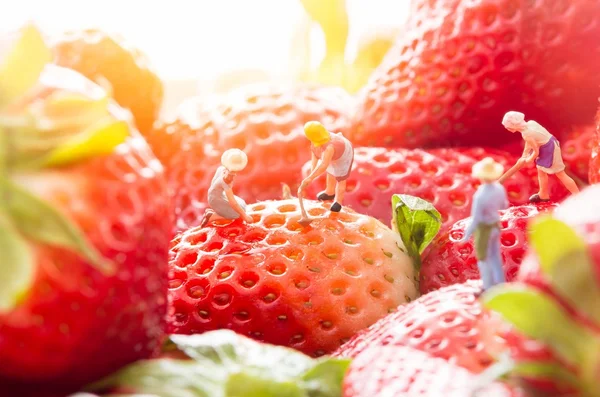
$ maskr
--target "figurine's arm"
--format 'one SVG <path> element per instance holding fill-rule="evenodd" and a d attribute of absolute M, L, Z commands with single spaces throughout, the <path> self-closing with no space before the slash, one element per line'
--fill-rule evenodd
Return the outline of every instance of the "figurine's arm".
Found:
<path fill-rule="evenodd" d="M 311 160 L 311 174 L 316 169 L 318 162 L 319 159 L 318 158 L 315 154 L 311 152 L 312 153 Z"/>
<path fill-rule="evenodd" d="M 471 213 L 471 219 L 465 231 L 462 241 L 466 241 L 471 237 L 478 225 L 480 221 L 481 205 L 480 203 L 481 199 L 480 200 L 477 194 L 474 198 Z"/>
<path fill-rule="evenodd" d="M 303 182 L 307 184 L 311 182 L 316 178 L 325 172 L 329 166 L 332 160 L 334 153 L 334 146 L 329 146 L 325 151 L 322 156 L 321 160 L 317 167 L 312 171 L 310 175 L 307 176 Z"/>
<path fill-rule="evenodd" d="M 250 217 L 238 203 L 232 189 L 228 188 L 229 189 L 225 189 L 225 194 L 229 204 L 246 222 L 251 222 L 253 221 L 252 217 Z"/>
<path fill-rule="evenodd" d="M 534 142 L 527 140 L 526 142 L 526 146 L 528 146 L 530 151 L 531 152 L 523 155 L 526 155 L 526 162 L 528 163 L 532 163 L 539 155 L 539 146 Z"/>

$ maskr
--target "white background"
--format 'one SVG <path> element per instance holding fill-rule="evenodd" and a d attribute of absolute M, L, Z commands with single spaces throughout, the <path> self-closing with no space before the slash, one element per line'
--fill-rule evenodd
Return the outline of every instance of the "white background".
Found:
<path fill-rule="evenodd" d="M 148 55 L 156 70 L 168 84 L 173 97 L 173 89 L 187 87 L 186 95 L 209 82 L 218 74 L 232 70 L 250 68 L 259 69 L 283 77 L 291 68 L 293 39 L 307 20 L 299 0 L 79 0 L 0 0 L 0 31 L 14 29 L 28 21 L 34 21 L 46 31 L 52 33 L 75 28 L 97 27 L 121 34 Z M 404 21 L 409 0 L 347 0 L 351 29 L 348 49 L 351 57 L 358 37 L 368 31 L 380 26 L 397 26 Z M 312 33 L 313 52 L 317 62 L 323 51 L 319 29 Z"/>

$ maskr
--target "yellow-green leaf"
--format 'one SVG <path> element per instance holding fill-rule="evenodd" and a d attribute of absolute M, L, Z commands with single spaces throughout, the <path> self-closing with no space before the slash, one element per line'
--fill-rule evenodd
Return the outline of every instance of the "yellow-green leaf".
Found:
<path fill-rule="evenodd" d="M 114 148 L 125 141 L 129 135 L 129 125 L 123 121 L 113 119 L 109 117 L 91 126 L 80 134 L 76 135 L 69 141 L 53 150 L 47 157 L 44 162 L 46 166 L 61 166 L 98 156 L 109 154 L 113 152 Z"/>
<path fill-rule="evenodd" d="M 573 306 L 596 322 L 600 322 L 600 289 L 597 283 L 596 267 L 589 253 L 585 242 L 573 229 L 566 224 L 550 217 L 543 217 L 532 224 L 530 234 L 530 243 L 537 255 L 542 270 L 553 286 L 556 292 L 564 298 Z"/>
<path fill-rule="evenodd" d="M 33 282 L 35 274 L 35 259 L 33 254 L 31 248 L 6 217 L 0 213 L 0 313 L 10 311 L 24 296 Z"/>
<path fill-rule="evenodd" d="M 0 176 L 0 190 L 4 194 L 3 209 L 14 227 L 26 237 L 34 241 L 69 249 L 85 258 L 91 265 L 106 273 L 110 273 L 115 270 L 113 264 L 105 259 L 87 239 L 80 229 L 65 215 L 52 206 L 36 196 L 5 178 Z"/>
<path fill-rule="evenodd" d="M 27 92 L 32 87 L 36 84 L 41 73 L 46 65 L 51 61 L 52 57 L 51 51 L 46 44 L 40 31 L 34 25 L 28 25 L 19 32 L 19 36 L 4 59 L 0 59 L 0 108 L 4 107 Z"/>

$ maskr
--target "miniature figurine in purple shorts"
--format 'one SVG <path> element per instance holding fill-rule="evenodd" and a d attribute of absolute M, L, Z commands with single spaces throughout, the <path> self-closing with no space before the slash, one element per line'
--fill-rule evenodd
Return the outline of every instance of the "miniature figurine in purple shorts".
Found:
<path fill-rule="evenodd" d="M 346 187 L 346 182 L 351 172 L 354 156 L 354 150 L 351 142 L 340 133 L 331 133 L 320 123 L 316 121 L 312 121 L 305 124 L 304 129 L 306 136 L 311 143 L 312 160 L 311 165 L 311 172 L 302 182 L 299 191 L 299 196 L 301 196 L 303 190 L 316 178 L 326 172 L 327 173 L 326 190 L 318 194 L 317 199 L 321 201 L 335 200 L 330 209 L 333 212 L 339 212 L 342 207 L 342 203 Z"/>
<path fill-rule="evenodd" d="M 499 211 L 508 208 L 509 204 L 505 188 L 497 180 L 502 175 L 504 167 L 488 156 L 474 165 L 472 171 L 473 176 L 482 182 L 473 197 L 470 222 L 461 241 L 466 241 L 473 235 L 478 268 L 485 290 L 494 285 L 505 282 L 501 252 L 500 235 L 500 218 Z"/>
<path fill-rule="evenodd" d="M 500 178 L 500 183 L 512 175 L 526 164 L 530 164 L 535 160 L 538 172 L 539 188 L 539 192 L 530 197 L 530 202 L 538 202 L 549 201 L 548 176 L 550 173 L 556 175 L 563 185 L 573 194 L 579 192 L 579 188 L 573 179 L 566 174 L 560 147 L 558 140 L 543 127 L 533 120 L 525 121 L 525 117 L 523 113 L 512 111 L 505 114 L 502 123 L 509 132 L 520 132 L 525 142 L 525 146 L 523 154 L 515 166 Z"/>
<path fill-rule="evenodd" d="M 232 188 L 233 181 L 237 172 L 241 171 L 246 167 L 248 160 L 247 155 L 242 151 L 238 149 L 229 149 L 222 154 L 221 161 L 221 166 L 217 168 L 208 191 L 208 203 L 210 207 L 205 213 L 201 222 L 200 227 L 206 226 L 210 219 L 217 219 L 221 218 L 228 219 L 236 219 L 240 218 L 249 223 L 254 219 L 245 212 L 246 204 L 244 200 L 234 195 Z"/>

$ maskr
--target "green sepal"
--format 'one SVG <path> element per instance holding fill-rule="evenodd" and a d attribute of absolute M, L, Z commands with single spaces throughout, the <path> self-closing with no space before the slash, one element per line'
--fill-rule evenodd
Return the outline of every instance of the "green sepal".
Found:
<path fill-rule="evenodd" d="M 74 136 L 68 141 L 54 150 L 45 158 L 44 165 L 51 167 L 62 166 L 87 159 L 112 153 L 115 147 L 125 142 L 129 134 L 129 125 L 125 122 L 108 117 L 107 119 L 101 120 L 96 124 L 91 126 L 80 134 Z"/>
<path fill-rule="evenodd" d="M 431 203 L 420 198 L 408 195 L 400 195 L 396 194 L 392 196 L 393 224 L 400 235 L 407 250 L 409 255 L 413 260 L 414 265 L 418 271 L 421 265 L 421 254 L 433 240 L 439 231 L 442 223 L 440 214 Z"/>
<path fill-rule="evenodd" d="M 50 49 L 46 44 L 40 31 L 34 25 L 28 25 L 21 30 L 17 39 L 0 65 L 0 109 L 6 106 L 26 93 L 37 83 L 38 79 L 44 68 L 52 59 L 52 54 Z"/>
<path fill-rule="evenodd" d="M 31 248 L 26 241 L 6 218 L 0 212 L 0 313 L 9 311 L 17 305 L 23 299 L 33 282 L 35 275 L 35 259 Z"/>
<path fill-rule="evenodd" d="M 511 371 L 511 375 L 532 380 L 545 380 L 550 381 L 562 388 L 572 388 L 581 390 L 585 388 L 575 375 L 556 363 L 550 362 L 518 362 Z"/>
<path fill-rule="evenodd" d="M 4 177 L 0 177 L 0 190 L 4 194 L 3 209 L 13 225 L 26 237 L 34 241 L 71 250 L 85 258 L 93 266 L 104 273 L 109 274 L 115 270 L 113 264 L 105 259 L 86 238 L 77 226 L 69 220 L 67 216 L 63 214 L 46 202 Z"/>
<path fill-rule="evenodd" d="M 566 224 L 549 216 L 544 216 L 534 221 L 530 228 L 529 241 L 537 256 L 542 271 L 546 276 L 556 292 L 566 300 L 575 308 L 596 322 L 600 322 L 600 289 L 597 282 L 598 279 L 593 261 L 589 254 L 585 241 L 570 227 Z"/>
<path fill-rule="evenodd" d="M 591 354 L 595 355 L 596 351 L 592 347 L 597 345 L 594 335 L 571 319 L 567 312 L 554 300 L 546 294 L 519 283 L 497 285 L 486 291 L 481 298 L 484 306 L 500 314 L 519 331 L 526 336 L 539 341 L 547 345 L 557 354 L 568 362 L 578 364 L 588 362 Z"/>
<path fill-rule="evenodd" d="M 297 351 L 288 348 L 261 343 L 227 330 L 220 330 L 197 335 L 175 335 L 170 338 L 191 360 L 166 358 L 140 361 L 129 366 L 101 381 L 90 386 L 88 390 L 96 392 L 121 388 L 130 390 L 135 393 L 141 393 L 162 397 L 314 397 L 339 397 L 342 393 L 341 387 L 343 378 L 350 360 L 330 358 L 313 359 Z"/>

